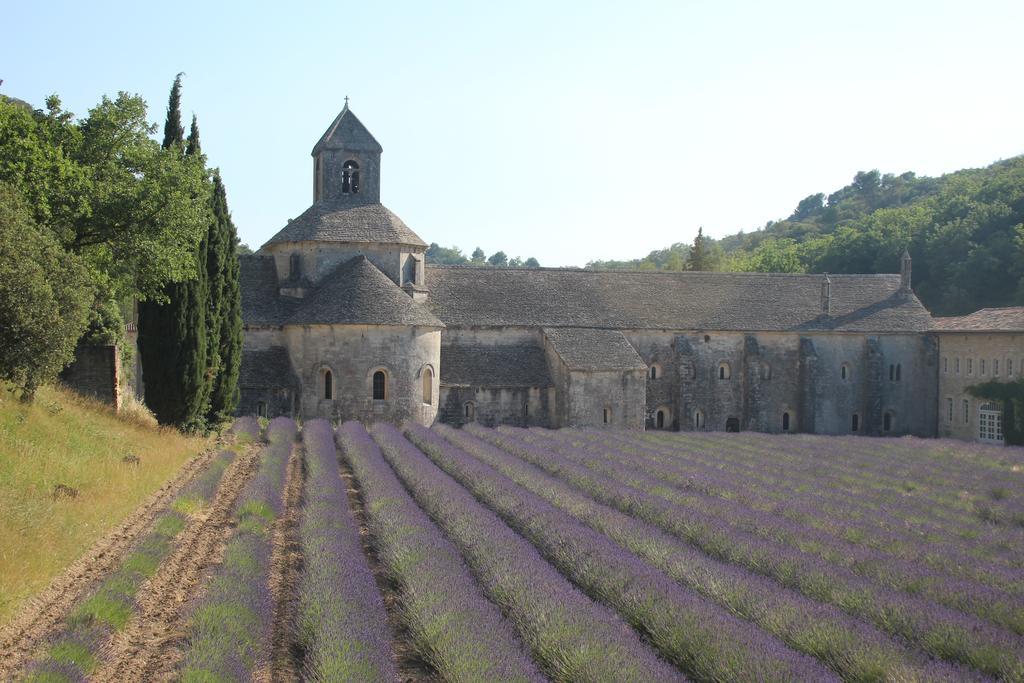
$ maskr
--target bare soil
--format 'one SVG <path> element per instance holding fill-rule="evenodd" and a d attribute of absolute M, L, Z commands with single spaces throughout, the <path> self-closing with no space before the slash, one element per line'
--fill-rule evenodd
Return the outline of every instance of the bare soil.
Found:
<path fill-rule="evenodd" d="M 364 502 L 358 487 L 358 482 L 344 459 L 339 459 L 342 478 L 346 485 L 350 511 L 357 523 L 364 552 L 384 602 L 392 634 L 393 660 L 398 670 L 398 680 L 402 683 L 432 683 L 441 679 L 432 666 L 418 654 L 411 636 L 400 613 L 400 588 L 392 578 L 384 565 L 380 562 L 372 535 L 367 524 Z"/>
<path fill-rule="evenodd" d="M 295 635 L 296 617 L 298 606 L 298 585 L 302 568 L 302 558 L 299 528 L 305 473 L 302 446 L 297 444 L 292 451 L 287 467 L 287 476 L 284 497 L 284 513 L 275 523 L 273 534 L 273 549 L 271 561 L 270 587 L 275 605 L 273 617 L 270 668 L 257 673 L 256 680 L 263 682 L 291 682 L 300 680 L 301 655 Z"/>
<path fill-rule="evenodd" d="M 150 531 L 155 518 L 165 511 L 177 494 L 208 466 L 218 449 L 214 448 L 205 451 L 187 463 L 172 480 L 166 483 L 132 513 L 116 528 L 97 542 L 81 557 L 50 583 L 46 589 L 26 603 L 17 615 L 0 630 L 0 680 L 9 680 L 62 623 L 75 604 L 120 564 L 139 539 Z"/>
<path fill-rule="evenodd" d="M 154 575 L 141 586 L 137 598 L 138 608 L 127 626 L 116 634 L 102 654 L 100 667 L 90 680 L 116 682 L 170 680 L 175 677 L 175 668 L 182 656 L 181 647 L 186 635 L 185 607 L 200 589 L 209 567 L 222 561 L 226 543 L 234 531 L 233 510 L 235 503 L 258 466 L 258 455 L 263 447 L 257 443 L 235 459 L 225 472 L 211 505 L 200 515 L 195 516 L 178 538 L 175 549 Z"/>

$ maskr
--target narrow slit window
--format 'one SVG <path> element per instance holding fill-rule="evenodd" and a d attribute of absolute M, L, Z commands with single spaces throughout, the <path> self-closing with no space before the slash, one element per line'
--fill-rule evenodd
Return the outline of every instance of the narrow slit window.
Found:
<path fill-rule="evenodd" d="M 883 431 L 888 432 L 892 430 L 892 413 L 886 412 L 883 417 Z"/>
<path fill-rule="evenodd" d="M 665 412 L 659 409 L 656 414 L 656 429 L 664 429 L 665 423 Z"/>
<path fill-rule="evenodd" d="M 611 409 L 607 407 L 603 409 L 603 424 L 610 424 L 612 416 Z"/>
<path fill-rule="evenodd" d="M 790 430 L 790 415 L 788 412 L 784 412 L 782 416 L 782 431 L 787 432 Z"/>
<path fill-rule="evenodd" d="M 859 420 L 860 422 L 859 414 L 852 414 L 851 431 L 854 432 L 859 432 Z"/>
<path fill-rule="evenodd" d="M 423 372 L 423 403 L 431 406 L 433 397 L 433 374 L 431 368 L 425 368 Z"/>
<path fill-rule="evenodd" d="M 372 381 L 372 395 L 374 400 L 385 400 L 386 396 L 386 376 L 384 372 L 379 370 L 374 373 Z"/>
<path fill-rule="evenodd" d="M 324 371 L 323 380 L 323 386 L 324 390 L 323 394 L 323 398 L 327 400 L 333 400 L 333 376 L 331 370 Z"/>
<path fill-rule="evenodd" d="M 901 364 L 897 363 L 896 366 L 895 375 L 895 379 L 897 382 L 901 381 Z"/>

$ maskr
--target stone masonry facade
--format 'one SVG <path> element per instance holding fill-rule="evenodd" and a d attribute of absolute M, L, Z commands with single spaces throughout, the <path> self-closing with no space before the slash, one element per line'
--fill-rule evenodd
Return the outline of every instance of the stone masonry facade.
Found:
<path fill-rule="evenodd" d="M 464 424 L 682 430 L 739 430 L 833 434 L 948 436 L 972 439 L 978 424 L 946 424 L 942 416 L 949 395 L 959 401 L 965 388 L 944 371 L 951 355 L 984 357 L 990 374 L 997 357 L 1002 377 L 1022 371 L 1024 331 L 946 331 L 913 295 L 909 254 L 895 275 L 816 275 L 675 273 L 435 266 L 425 261 L 426 244 L 380 201 L 380 145 L 346 106 L 313 149 L 314 203 L 252 256 L 242 257 L 243 314 L 245 329 L 240 413 L 348 420 Z"/>

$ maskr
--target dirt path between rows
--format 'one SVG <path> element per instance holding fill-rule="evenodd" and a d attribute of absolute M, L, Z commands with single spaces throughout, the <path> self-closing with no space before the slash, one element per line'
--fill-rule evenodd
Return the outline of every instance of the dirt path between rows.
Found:
<path fill-rule="evenodd" d="M 74 605 L 99 581 L 120 565 L 127 553 L 144 534 L 149 531 L 155 518 L 164 511 L 180 490 L 190 483 L 211 461 L 220 448 L 212 448 L 202 453 L 184 465 L 177 475 L 154 493 L 133 512 L 115 529 L 97 542 L 81 557 L 50 583 L 46 589 L 26 603 L 14 619 L 0 630 L 0 680 L 9 680 L 52 632 L 58 628 Z"/>
<path fill-rule="evenodd" d="M 275 601 L 272 626 L 271 659 L 269 668 L 257 673 L 255 679 L 261 683 L 280 682 L 290 683 L 300 680 L 301 655 L 297 650 L 298 646 L 295 635 L 296 616 L 298 607 L 298 585 L 302 567 L 302 558 L 299 528 L 305 473 L 303 454 L 303 446 L 295 444 L 288 462 L 283 514 L 275 523 L 273 534 L 273 551 L 271 561 L 270 588 Z"/>
<path fill-rule="evenodd" d="M 195 516 L 177 538 L 175 548 L 153 576 L 142 585 L 138 593 L 138 608 L 126 627 L 118 632 L 101 655 L 100 668 L 89 680 L 110 682 L 169 680 L 174 678 L 174 670 L 182 655 L 179 646 L 185 637 L 183 608 L 198 590 L 207 567 L 221 561 L 226 544 L 233 532 L 233 506 L 257 468 L 262 445 L 254 445 L 237 457 L 226 470 L 212 502 L 203 515 Z"/>

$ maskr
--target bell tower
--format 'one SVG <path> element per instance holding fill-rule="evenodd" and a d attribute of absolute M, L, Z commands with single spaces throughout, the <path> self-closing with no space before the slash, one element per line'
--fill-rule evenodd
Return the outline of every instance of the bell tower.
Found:
<path fill-rule="evenodd" d="M 311 153 L 314 161 L 314 203 L 324 201 L 339 204 L 374 204 L 380 202 L 380 158 L 383 148 L 349 108 L 347 96 L 343 109 L 314 147 Z"/>

